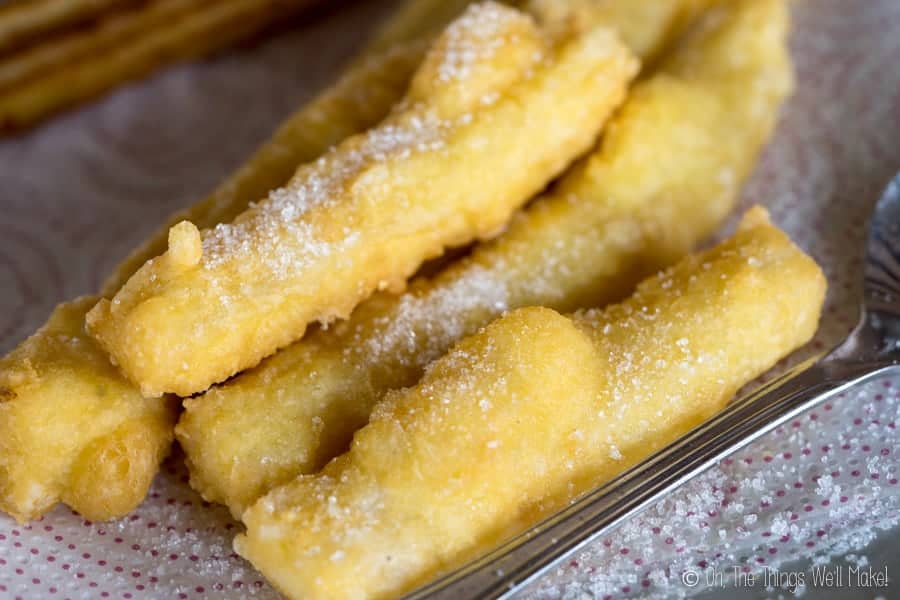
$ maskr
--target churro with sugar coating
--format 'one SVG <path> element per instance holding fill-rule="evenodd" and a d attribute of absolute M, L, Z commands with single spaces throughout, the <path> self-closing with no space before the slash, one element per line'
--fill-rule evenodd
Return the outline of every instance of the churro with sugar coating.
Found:
<path fill-rule="evenodd" d="M 309 323 L 344 318 L 362 300 L 378 289 L 400 290 L 422 262 L 449 247 L 495 235 L 521 205 L 590 146 L 613 109 L 622 101 L 637 62 L 611 31 L 599 28 L 549 39 L 526 14 L 492 3 L 473 5 L 440 36 L 413 78 L 405 101 L 385 122 L 367 133 L 349 139 L 311 165 L 301 167 L 291 182 L 229 223 L 203 232 L 202 258 L 188 265 L 170 251 L 144 265 L 110 301 L 102 300 L 87 315 L 87 328 L 123 371 L 148 396 L 170 392 L 185 396 L 200 392 L 259 361 L 302 336 Z"/>
<path fill-rule="evenodd" d="M 677 38 L 687 25 L 704 11 L 722 2 L 718 0 L 631 0 L 627 1 L 607 0 L 527 0 L 522 8 L 551 24 L 562 25 L 572 21 L 586 23 L 613 23 L 619 35 L 635 53 L 646 63 L 653 63 L 672 40 Z"/>
<path fill-rule="evenodd" d="M 566 318 L 547 308 L 519 308 L 461 343 L 429 367 L 418 385 L 390 393 L 375 408 L 370 423 L 358 432 L 349 451 L 329 464 L 319 475 L 306 475 L 269 493 L 242 515 L 248 531 L 237 538 L 234 546 L 290 598 L 379 598 L 396 596 L 456 566 L 530 526 L 692 428 L 718 410 L 743 386 L 814 335 L 825 293 L 825 278 L 815 263 L 769 222 L 764 210 L 754 208 L 731 239 L 641 283 L 634 295 L 620 304 Z"/>
<path fill-rule="evenodd" d="M 85 313 L 99 300 L 93 297 L 60 304 L 49 322 L 0 361 L 0 509 L 23 521 L 33 520 L 61 500 L 91 520 L 106 520 L 126 514 L 139 505 L 172 441 L 177 402 L 170 398 L 143 399 L 137 388 L 110 365 L 108 357 L 84 330 Z M 165 251 L 170 226 L 187 219 L 206 228 L 233 218 L 258 198 L 287 181 L 300 163 L 313 160 L 339 141 L 380 121 L 403 93 L 427 46 L 415 41 L 360 60 L 330 88 L 292 115 L 256 154 L 204 200 L 179 213 L 120 264 L 104 285 L 103 294 L 112 295 L 145 261 Z"/>
<path fill-rule="evenodd" d="M 504 234 L 431 278 L 418 278 L 401 297 L 380 293 L 359 307 L 348 321 L 314 332 L 251 370 L 187 402 L 176 432 L 187 457 L 193 486 L 208 500 L 227 504 L 235 516 L 266 491 L 303 473 L 312 473 L 346 448 L 354 431 L 365 424 L 373 405 L 386 390 L 415 384 L 427 363 L 445 353 L 451 345 L 511 308 L 541 304 L 563 312 L 625 298 L 640 278 L 674 262 L 713 232 L 732 209 L 742 182 L 771 131 L 781 103 L 790 88 L 790 63 L 785 50 L 786 12 L 782 1 L 738 1 L 709 15 L 708 23 L 683 40 L 653 76 L 636 85 L 596 151 L 568 174 L 556 188 L 517 216 Z M 671 15 L 656 26 L 658 32 L 670 31 Z M 640 13 L 638 1 L 628 4 Z M 687 64 L 682 56 L 696 57 Z"/>

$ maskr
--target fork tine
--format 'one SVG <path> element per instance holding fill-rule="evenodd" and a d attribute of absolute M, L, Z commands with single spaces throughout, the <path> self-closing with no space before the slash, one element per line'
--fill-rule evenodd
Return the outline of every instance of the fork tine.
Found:
<path fill-rule="evenodd" d="M 864 287 L 865 291 L 864 298 L 867 315 L 877 316 L 882 320 L 895 318 L 900 320 L 900 173 L 898 173 L 887 186 L 872 213 L 866 245 L 866 258 Z"/>

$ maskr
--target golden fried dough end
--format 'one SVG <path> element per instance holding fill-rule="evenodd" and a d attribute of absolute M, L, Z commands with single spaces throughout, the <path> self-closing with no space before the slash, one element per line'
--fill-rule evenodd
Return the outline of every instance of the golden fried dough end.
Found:
<path fill-rule="evenodd" d="M 593 339 L 605 363 L 601 415 L 605 429 L 591 444 L 607 442 L 606 449 L 615 462 L 600 459 L 596 465 L 587 467 L 575 480 L 574 489 L 579 493 L 611 477 L 666 445 L 722 408 L 742 386 L 774 366 L 776 362 L 811 339 L 817 329 L 826 289 L 826 280 L 819 266 L 792 243 L 786 234 L 771 224 L 767 211 L 757 206 L 748 211 L 732 237 L 710 250 L 684 258 L 677 265 L 642 282 L 628 300 L 603 310 L 595 309 L 577 312 L 572 321 Z"/>
<path fill-rule="evenodd" d="M 733 209 L 741 185 L 773 128 L 780 104 L 791 88 L 790 63 L 785 47 L 787 28 L 783 1 L 734 2 L 703 17 L 717 26 L 694 29 L 652 75 L 633 87 L 625 104 L 607 127 L 602 143 L 552 190 L 515 217 L 504 234 L 475 248 L 474 253 L 430 278 L 418 278 L 403 295 L 377 294 L 357 308 L 348 320 L 314 332 L 249 371 L 188 401 L 175 433 L 186 453 L 192 484 L 207 500 L 227 504 L 236 517 L 264 492 L 301 474 L 314 472 L 347 447 L 354 432 L 366 423 L 373 404 L 389 389 L 415 384 L 426 365 L 446 352 L 455 341 L 472 334 L 506 310 L 536 304 L 567 312 L 583 306 L 600 306 L 626 297 L 640 279 L 670 265 L 712 233 Z M 732 66 L 727 77 L 700 76 L 702 62 Z M 678 54 L 688 52 L 697 57 L 690 72 L 675 66 Z M 747 36 L 765 22 L 767 36 Z M 663 22 L 654 28 L 671 36 L 673 29 Z M 745 60 L 727 62 L 739 50 Z M 626 3 L 636 11 L 641 2 Z"/>
<path fill-rule="evenodd" d="M 825 279 L 817 265 L 768 222 L 764 209 L 753 209 L 732 239 L 642 283 L 635 295 L 618 305 L 565 318 L 547 308 L 517 309 L 461 343 L 429 367 L 419 385 L 389 393 L 376 407 L 369 424 L 357 432 L 349 451 L 332 462 L 318 475 L 305 475 L 269 493 L 242 515 L 248 531 L 237 538 L 234 546 L 290 598 L 350 598 L 395 596 L 446 571 L 532 524 L 683 433 L 722 407 L 735 391 L 809 339 L 815 331 L 825 291 Z"/>
<path fill-rule="evenodd" d="M 163 457 L 168 453 L 173 437 L 172 429 L 177 415 L 177 401 L 170 397 L 147 399 L 110 364 L 107 356 L 84 331 L 84 315 L 97 298 L 87 297 L 58 306 L 45 326 L 0 361 L 0 509 L 23 522 L 37 517 L 61 500 L 90 520 L 105 520 L 125 515 L 142 501 Z"/>
<path fill-rule="evenodd" d="M 344 318 L 362 300 L 378 289 L 399 290 L 422 262 L 449 247 L 497 234 L 516 209 L 590 146 L 610 113 L 623 100 L 628 83 L 636 70 L 636 60 L 608 29 L 571 32 L 559 39 L 549 39 L 528 16 L 493 3 L 475 5 L 440 36 L 412 81 L 405 101 L 386 121 L 366 134 L 348 139 L 315 163 L 301 167 L 290 183 L 229 223 L 201 233 L 203 251 L 200 260 L 189 264 L 170 250 L 143 266 L 110 301 L 102 300 L 87 316 L 88 329 L 148 397 L 170 391 L 186 397 L 251 366 L 302 336 L 309 323 Z"/>

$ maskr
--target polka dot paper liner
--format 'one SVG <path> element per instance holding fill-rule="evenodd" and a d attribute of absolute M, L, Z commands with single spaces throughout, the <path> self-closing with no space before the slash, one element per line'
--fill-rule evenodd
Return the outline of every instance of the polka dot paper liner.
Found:
<path fill-rule="evenodd" d="M 213 99 L 241 93 L 234 81 L 254 80 L 253 101 L 284 115 L 349 52 L 349 41 L 331 57 L 307 51 L 361 30 L 385 4 L 378 7 L 355 7 L 304 30 L 211 65 L 176 70 L 15 142 L 0 144 L 0 168 L 10 206 L 0 225 L 0 259 L 13 292 L 0 301 L 0 343 L 5 351 L 40 323 L 54 301 L 92 288 L 138 230 L 207 189 L 223 173 L 181 169 L 179 165 L 208 164 L 212 152 L 233 163 L 266 135 L 276 117 L 247 115 L 243 103 Z M 900 378 L 886 378 L 858 387 L 812 410 L 733 455 L 522 591 L 521 597 L 615 598 L 684 596 L 702 588 L 683 585 L 685 572 L 757 573 L 803 556 L 821 562 L 852 552 L 858 553 L 879 533 L 900 524 L 900 435 Z M 824 266 L 830 287 L 821 327 L 814 341 L 778 366 L 775 372 L 836 344 L 856 323 L 865 222 L 880 191 L 900 165 L 900 35 L 900 4 L 890 0 L 848 4 L 839 0 L 795 0 L 792 45 L 798 89 L 785 108 L 779 127 L 746 189 L 742 209 L 755 202 L 768 205 L 776 222 Z M 67 598 L 278 598 L 260 574 L 233 553 L 231 540 L 240 528 L 222 508 L 205 503 L 190 490 L 180 454 L 168 459 L 147 500 L 130 516 L 112 523 L 90 523 L 63 507 L 24 527 L 0 515 L 0 599 Z M 237 123 L 233 145 L 172 144 L 184 135 L 177 123 L 160 125 L 160 98 L 179 99 L 196 129 L 213 131 L 222 122 Z M 96 240 L 88 215 L 101 215 L 125 236 L 111 242 Z M 77 149 L 91 159 L 71 173 L 64 157 Z M 63 194 L 91 199 L 90 204 L 73 216 Z M 35 173 L 35 164 L 62 164 L 58 173 Z M 309 62 L 305 77 L 285 77 L 298 71 L 296 60 Z M 178 147 L 178 157 L 158 157 L 162 147 Z M 89 267 L 71 257 L 98 256 Z M 48 241 L 47 225 L 61 234 Z"/>

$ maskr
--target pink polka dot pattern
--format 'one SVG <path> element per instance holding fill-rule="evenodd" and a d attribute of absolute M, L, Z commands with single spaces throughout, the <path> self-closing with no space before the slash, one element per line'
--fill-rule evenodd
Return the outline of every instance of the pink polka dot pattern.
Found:
<path fill-rule="evenodd" d="M 147 500 L 130 516 L 113 523 L 95 523 L 85 520 L 62 506 L 38 521 L 20 527 L 4 516 L 0 523 L 0 598 L 113 598 L 219 598 L 229 595 L 264 599 L 279 597 L 253 568 L 233 553 L 230 542 L 238 528 L 224 509 L 204 503 L 186 484 L 187 476 L 180 454 L 170 459 L 155 483 Z"/>
<path fill-rule="evenodd" d="M 0 352 L 8 349 L 39 324 L 56 301 L 94 288 L 102 275 L 150 227 L 175 208 L 198 197 L 268 134 L 274 124 L 329 77 L 363 30 L 387 4 L 370 1 L 254 48 L 201 65 L 175 69 L 146 83 L 120 91 L 103 102 L 56 121 L 23 138 L 0 141 L 4 210 L 0 212 L 0 289 L 13 291 L 0 295 Z M 738 566 L 747 573 L 802 556 L 826 557 L 861 550 L 878 532 L 900 523 L 899 442 L 900 379 L 877 381 L 819 407 L 735 455 L 563 565 L 522 594 L 529 597 L 616 598 L 684 595 L 680 574 L 686 569 Z M 900 5 L 894 1 L 795 0 L 792 46 L 799 82 L 778 130 L 744 196 L 744 204 L 767 203 L 777 221 L 824 265 L 831 284 L 824 318 L 817 339 L 778 368 L 782 369 L 841 340 L 855 320 L 861 247 L 867 215 L 878 193 L 900 163 L 900 35 Z M 240 527 L 220 508 L 207 506 L 188 487 L 180 456 L 170 458 L 142 507 L 116 523 L 91 524 L 61 506 L 40 521 L 22 527 L 0 514 L 0 599 L 30 598 L 278 598 L 257 572 L 232 552 L 231 540 Z"/>

